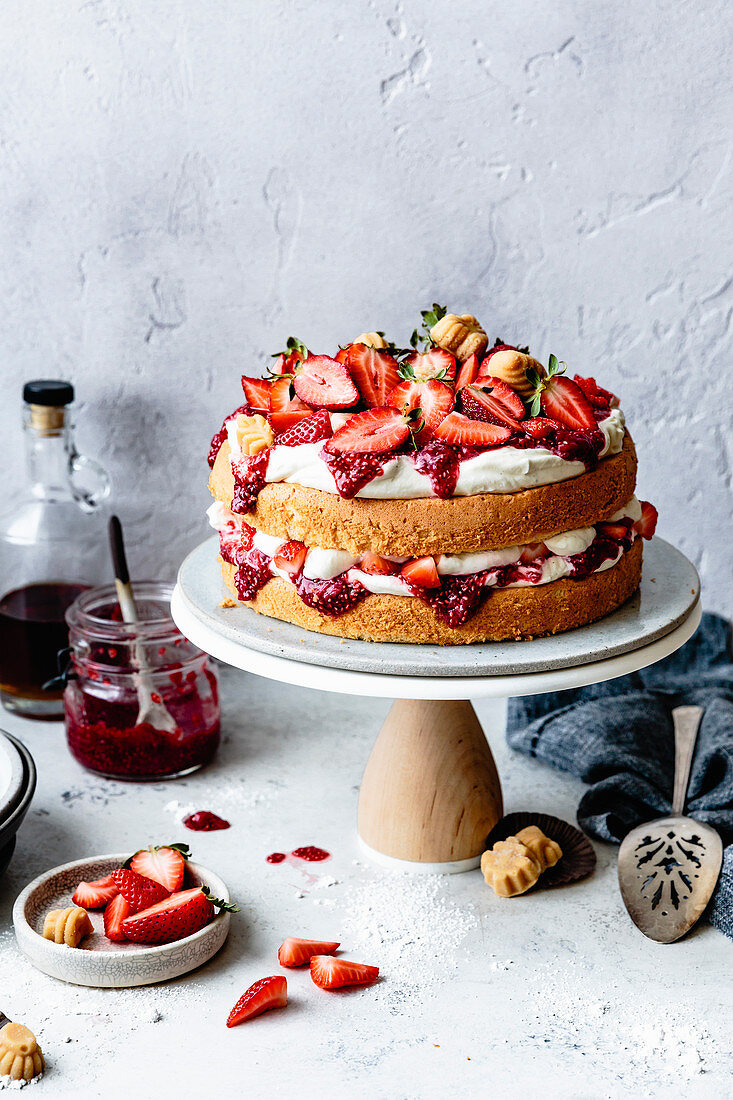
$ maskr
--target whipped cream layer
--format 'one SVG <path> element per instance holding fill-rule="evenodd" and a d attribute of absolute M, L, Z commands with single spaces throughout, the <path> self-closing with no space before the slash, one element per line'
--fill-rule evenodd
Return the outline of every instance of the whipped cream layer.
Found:
<path fill-rule="evenodd" d="M 484 493 L 511 493 L 576 477 L 585 472 L 585 463 L 564 459 L 543 447 L 520 449 L 510 446 L 502 446 L 460 461 L 460 468 L 454 496 L 467 496 Z M 264 479 L 268 482 L 286 482 L 338 494 L 336 483 L 328 467 L 320 456 L 324 440 L 294 447 L 272 446 Z M 436 496 L 429 476 L 417 470 L 411 456 L 402 454 L 385 461 L 383 472 L 364 485 L 355 495 L 362 498 L 375 499 L 412 499 Z M 605 440 L 600 457 L 619 453 L 623 445 L 625 422 L 621 409 L 615 408 L 597 425 Z M 227 424 L 232 463 L 238 462 L 242 457 L 236 429 L 236 419 Z M 335 430 L 345 421 L 343 414 L 332 414 L 332 424 Z"/>
<path fill-rule="evenodd" d="M 348 580 L 360 582 L 371 594 L 415 595 L 410 585 L 399 575 L 383 575 L 367 573 L 359 568 L 360 557 L 341 550 L 309 547 L 303 568 L 303 576 L 310 580 L 331 580 L 345 573 Z M 544 540 L 544 545 L 551 554 L 542 561 L 527 562 L 534 570 L 541 569 L 540 579 L 516 579 L 504 587 L 523 587 L 548 583 L 573 574 L 572 556 L 582 553 L 590 547 L 597 535 L 594 526 L 567 531 Z M 505 549 L 435 556 L 437 572 L 442 576 L 467 576 L 519 562 L 527 546 L 513 546 Z M 232 512 L 221 501 L 215 501 L 207 511 L 210 525 L 219 532 L 223 546 L 234 552 L 241 545 L 245 523 L 241 516 Z M 252 542 L 253 547 L 272 559 L 287 540 L 255 530 Z M 617 522 L 626 519 L 636 522 L 641 518 L 641 506 L 634 495 L 628 503 L 606 522 Z M 624 550 L 620 545 L 617 555 L 602 562 L 594 573 L 614 567 Z M 272 573 L 292 583 L 292 575 L 286 570 L 278 568 L 271 559 L 269 567 Z M 498 577 L 488 574 L 484 582 L 488 588 L 496 585 Z M 408 558 L 382 555 L 397 564 L 403 564 Z"/>

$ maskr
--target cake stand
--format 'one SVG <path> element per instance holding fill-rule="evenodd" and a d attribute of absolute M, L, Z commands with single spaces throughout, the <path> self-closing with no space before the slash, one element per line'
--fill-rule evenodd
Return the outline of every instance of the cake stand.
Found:
<path fill-rule="evenodd" d="M 501 786 L 488 742 L 469 699 L 520 696 L 575 688 L 615 678 L 653 664 L 676 650 L 692 636 L 700 622 L 699 579 L 694 566 L 671 545 L 656 537 L 645 547 L 642 588 L 624 606 L 600 622 L 550 638 L 455 647 L 350 641 L 312 632 L 258 614 L 242 606 L 226 607 L 231 597 L 221 577 L 216 536 L 195 549 L 181 565 L 170 609 L 180 630 L 199 647 L 224 663 L 274 680 L 313 689 L 395 699 L 366 766 L 360 790 L 358 817 L 359 838 L 367 854 L 376 861 L 411 870 L 446 873 L 478 867 L 486 836 L 503 814 Z"/>

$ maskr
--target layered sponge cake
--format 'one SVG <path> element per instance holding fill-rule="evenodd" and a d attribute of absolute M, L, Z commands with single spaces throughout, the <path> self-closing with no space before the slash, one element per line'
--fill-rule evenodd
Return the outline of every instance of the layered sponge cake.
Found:
<path fill-rule="evenodd" d="M 620 606 L 639 587 L 643 539 L 652 537 L 657 511 L 635 498 L 636 454 L 616 398 L 590 378 L 569 375 L 553 355 L 546 368 L 523 349 L 497 341 L 493 348 L 477 319 L 432 307 L 408 349 L 399 350 L 380 333 L 365 333 L 332 356 L 314 354 L 292 337 L 269 378 L 242 377 L 245 403 L 228 416 L 210 446 L 211 523 L 219 533 L 222 575 L 234 598 L 258 612 L 321 633 L 377 641 L 453 644 L 534 637 L 560 632 L 597 620 Z"/>

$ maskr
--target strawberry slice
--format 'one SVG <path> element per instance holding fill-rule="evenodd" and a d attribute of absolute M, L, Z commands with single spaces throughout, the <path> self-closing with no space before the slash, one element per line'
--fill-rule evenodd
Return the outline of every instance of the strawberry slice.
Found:
<path fill-rule="evenodd" d="M 472 384 L 476 379 L 478 375 L 480 366 L 478 357 L 474 352 L 461 365 L 456 378 L 455 385 L 455 392 L 457 393 L 464 387 Z"/>
<path fill-rule="evenodd" d="M 270 407 L 270 393 L 273 383 L 268 379 L 250 377 L 242 375 L 241 382 L 247 403 L 252 412 L 266 414 Z"/>
<path fill-rule="evenodd" d="M 316 955 L 332 955 L 340 946 L 339 942 L 318 941 L 289 937 L 283 942 L 278 951 L 278 958 L 280 965 L 286 968 L 297 968 L 309 964 L 311 958 Z"/>
<path fill-rule="evenodd" d="M 524 407 L 520 397 L 509 386 L 497 379 L 487 379 L 481 388 L 471 386 L 464 389 L 461 394 L 461 402 L 464 413 L 472 419 L 508 426 L 514 431 L 520 431 L 519 418 L 524 415 Z M 520 411 L 516 412 L 517 402 Z"/>
<path fill-rule="evenodd" d="M 161 884 L 171 893 L 179 891 L 183 883 L 186 861 L 191 855 L 187 844 L 152 847 L 139 851 L 128 861 L 130 869 L 145 877 Z"/>
<path fill-rule="evenodd" d="M 557 423 L 549 419 L 541 417 L 534 417 L 521 421 L 520 428 L 524 431 L 533 439 L 544 439 L 549 437 L 559 426 Z"/>
<path fill-rule="evenodd" d="M 306 546 L 302 542 L 291 540 L 281 545 L 273 560 L 275 566 L 286 571 L 293 576 L 297 576 L 301 572 L 305 562 L 308 551 Z"/>
<path fill-rule="evenodd" d="M 345 365 L 365 402 L 371 407 L 387 405 L 387 397 L 400 381 L 399 368 L 394 358 L 385 351 L 372 348 L 360 343 L 350 345 L 346 352 Z"/>
<path fill-rule="evenodd" d="M 313 982 L 322 989 L 331 990 L 347 986 L 358 986 L 370 984 L 376 981 L 379 975 L 379 968 L 342 959 L 329 955 L 318 955 L 311 958 L 310 963 L 310 971 Z"/>
<path fill-rule="evenodd" d="M 293 383 L 291 377 L 284 376 L 273 382 L 270 394 L 270 408 L 269 419 L 274 432 L 278 434 L 287 430 L 313 414 L 313 410 L 296 396 L 292 396 L 291 391 Z"/>
<path fill-rule="evenodd" d="M 167 897 L 170 892 L 166 887 L 159 882 L 144 876 L 135 871 L 127 869 L 120 869 L 113 872 L 111 876 L 119 891 L 129 904 L 131 913 L 135 913 L 151 906 Z"/>
<path fill-rule="evenodd" d="M 328 356 L 311 356 L 296 368 L 293 384 L 297 397 L 310 406 L 335 410 L 347 408 L 355 404 L 359 399 L 359 393 L 346 367 Z"/>
<path fill-rule="evenodd" d="M 404 376 L 413 378 L 419 381 L 427 381 L 431 379 L 440 379 L 454 380 L 456 375 L 456 362 L 454 356 L 442 348 L 435 347 L 430 350 L 422 353 L 418 352 L 412 353 L 402 363 L 401 372 Z"/>
<path fill-rule="evenodd" d="M 423 382 L 409 379 L 402 382 L 391 391 L 384 403 L 397 408 L 406 413 L 419 409 L 421 414 L 416 423 L 423 426 L 413 432 L 415 439 L 422 444 L 432 438 L 436 427 L 454 407 L 455 400 L 453 391 L 449 385 L 433 379 Z"/>
<path fill-rule="evenodd" d="M 358 564 L 357 568 L 366 573 L 372 575 L 393 575 L 399 571 L 399 565 L 380 555 L 371 551 L 367 551 Z"/>
<path fill-rule="evenodd" d="M 658 518 L 658 510 L 650 503 L 644 500 L 641 504 L 642 514 L 639 520 L 634 523 L 633 530 L 646 539 L 651 539 L 654 535 Z"/>
<path fill-rule="evenodd" d="M 543 380 L 540 400 L 542 409 L 547 416 L 570 428 L 596 430 L 597 425 L 592 406 L 577 383 L 562 375 L 556 375 Z"/>
<path fill-rule="evenodd" d="M 416 586 L 429 589 L 439 587 L 441 583 L 434 558 L 430 555 L 406 562 L 400 570 L 400 575 L 403 579 Z"/>
<path fill-rule="evenodd" d="M 619 399 L 611 392 L 599 386 L 593 377 L 584 378 L 576 374 L 573 379 L 578 385 L 592 406 L 601 409 L 605 408 L 618 407 L 619 403 Z"/>
<path fill-rule="evenodd" d="M 284 1008 L 287 1004 L 287 982 L 285 976 L 271 976 L 258 980 L 249 987 L 239 999 L 231 1011 L 225 1025 L 230 1028 L 257 1016 L 269 1010 L 277 1008 Z"/>
<path fill-rule="evenodd" d="M 125 942 L 127 938 L 122 930 L 122 923 L 132 912 L 130 904 L 122 894 L 118 894 L 109 902 L 104 911 L 103 917 L 105 934 L 112 942 Z"/>
<path fill-rule="evenodd" d="M 276 437 L 275 441 L 276 445 L 289 447 L 316 442 L 331 436 L 332 432 L 330 417 L 328 411 L 320 410 L 298 420 L 293 426 Z"/>
<path fill-rule="evenodd" d="M 409 437 L 410 431 L 406 418 L 395 408 L 388 406 L 369 410 L 354 416 L 329 439 L 325 446 L 326 450 L 332 452 L 373 453 L 388 453 L 397 449 Z"/>
<path fill-rule="evenodd" d="M 89 882 L 83 881 L 79 883 L 72 897 L 74 904 L 85 909 L 100 909 L 105 907 L 108 903 L 119 891 L 111 874 L 103 878 Z"/>
<path fill-rule="evenodd" d="M 458 412 L 452 412 L 439 424 L 434 433 L 435 437 L 454 445 L 462 445 L 470 447 L 485 447 L 498 445 L 509 439 L 512 433 L 508 427 L 473 420 Z"/>
<path fill-rule="evenodd" d="M 598 531 L 603 536 L 615 540 L 621 540 L 629 536 L 629 530 L 628 526 L 622 523 L 615 523 L 603 522 L 598 525 Z"/>
<path fill-rule="evenodd" d="M 121 929 L 126 938 L 137 943 L 151 944 L 170 943 L 193 934 L 208 924 L 214 915 L 216 907 L 230 911 L 237 911 L 235 906 L 211 897 L 201 885 L 190 889 L 174 893 L 150 907 L 129 916 L 122 921 Z"/>

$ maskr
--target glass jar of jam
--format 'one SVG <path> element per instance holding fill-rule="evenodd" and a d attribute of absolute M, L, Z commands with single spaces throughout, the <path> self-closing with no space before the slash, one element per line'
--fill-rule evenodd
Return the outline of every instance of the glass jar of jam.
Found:
<path fill-rule="evenodd" d="M 72 755 L 88 769 L 111 779 L 157 780 L 185 776 L 212 761 L 220 740 L 220 712 L 216 679 L 207 656 L 180 633 L 170 615 L 171 583 L 143 582 L 133 584 L 139 619 L 137 624 L 123 623 L 114 586 L 97 587 L 82 593 L 66 612 L 71 653 L 64 703 L 67 738 Z M 177 724 L 172 732 L 154 728 L 148 721 L 139 722 L 138 673 L 142 661 L 147 668 L 146 679 L 152 689 L 154 701 L 163 703 Z"/>

